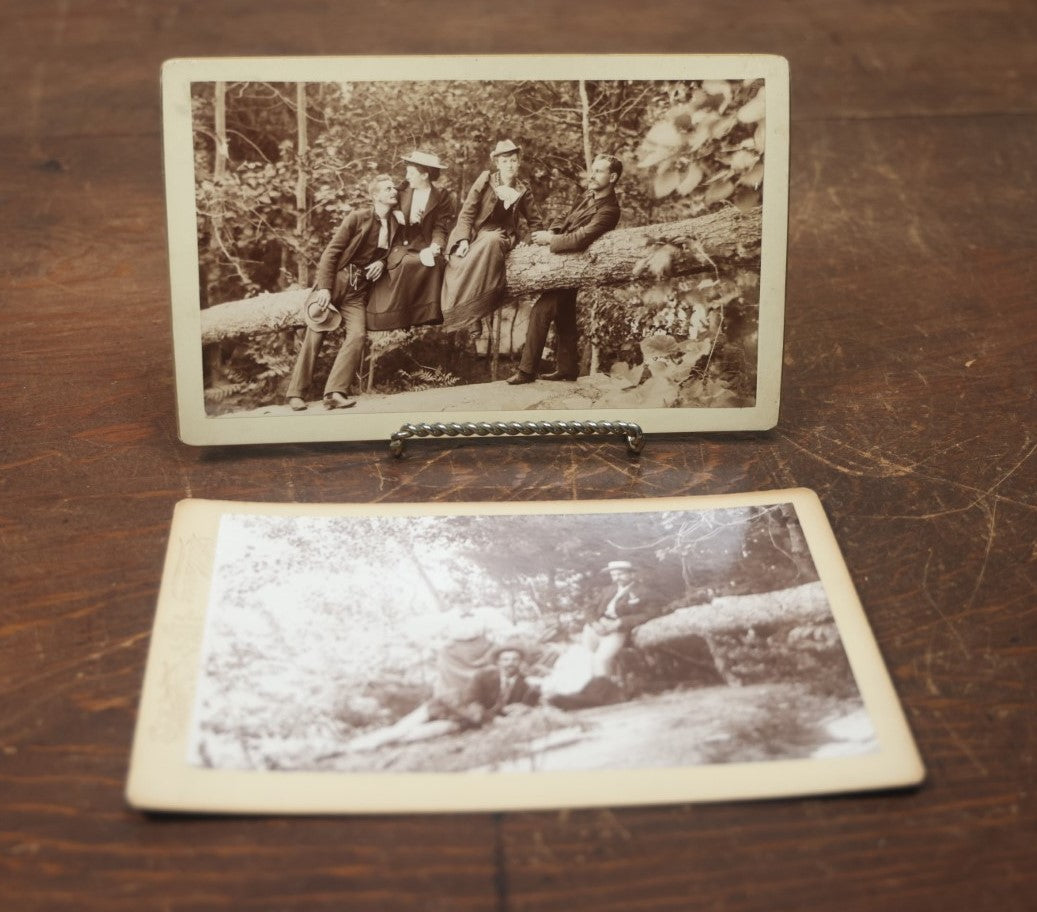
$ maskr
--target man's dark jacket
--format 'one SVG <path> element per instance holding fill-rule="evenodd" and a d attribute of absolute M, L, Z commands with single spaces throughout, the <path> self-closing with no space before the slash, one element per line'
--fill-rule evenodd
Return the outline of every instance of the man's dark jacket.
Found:
<path fill-rule="evenodd" d="M 360 208 L 348 213 L 321 256 L 317 271 L 317 288 L 335 291 L 335 280 L 338 273 L 349 266 L 364 237 L 377 220 L 373 208 Z M 390 236 L 390 245 L 394 232 L 394 220 L 390 215 L 388 219 Z M 362 268 L 370 264 L 354 264 Z"/>
<path fill-rule="evenodd" d="M 630 590 L 619 597 L 613 610 L 620 623 L 620 631 L 627 632 L 660 614 L 662 602 L 658 594 L 635 580 Z M 591 620 L 596 620 L 604 617 L 611 601 L 618 591 L 618 587 L 614 585 L 601 593 L 596 606 L 596 612 Z"/>
<path fill-rule="evenodd" d="M 550 250 L 555 253 L 579 252 L 584 250 L 600 237 L 617 226 L 620 219 L 621 211 L 614 189 L 610 191 L 600 198 L 589 195 L 584 197 L 561 222 L 553 223 L 550 229 L 554 235 L 550 242 Z"/>
<path fill-rule="evenodd" d="M 521 703 L 531 706 L 536 705 L 540 697 L 539 690 L 528 683 L 523 675 L 518 674 L 511 684 L 507 693 L 502 693 L 500 670 L 494 666 L 480 671 L 473 677 L 468 694 L 468 703 L 478 703 L 485 711 L 484 719 L 497 714 L 507 705 Z"/>

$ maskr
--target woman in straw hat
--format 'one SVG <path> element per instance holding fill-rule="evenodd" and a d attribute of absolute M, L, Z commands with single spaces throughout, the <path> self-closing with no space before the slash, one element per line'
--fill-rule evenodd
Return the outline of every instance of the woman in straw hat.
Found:
<path fill-rule="evenodd" d="M 445 165 L 434 152 L 415 150 L 402 159 L 406 166 L 406 184 L 399 194 L 399 213 L 404 230 L 399 232 L 387 259 L 388 278 L 374 286 L 368 303 L 367 330 L 389 330 L 442 322 L 441 297 L 444 257 L 448 234 L 456 213 L 456 202 L 453 194 L 434 185 Z"/>
<path fill-rule="evenodd" d="M 521 150 L 512 140 L 501 140 L 489 155 L 495 170 L 482 172 L 470 189 L 447 245 L 449 258 L 444 277 L 443 292 L 444 329 L 455 330 L 476 322 L 494 311 L 503 300 L 505 289 L 505 262 L 507 255 L 519 239 L 519 218 L 524 219 L 528 231 L 538 227 L 540 218 L 528 186 L 517 177 Z"/>

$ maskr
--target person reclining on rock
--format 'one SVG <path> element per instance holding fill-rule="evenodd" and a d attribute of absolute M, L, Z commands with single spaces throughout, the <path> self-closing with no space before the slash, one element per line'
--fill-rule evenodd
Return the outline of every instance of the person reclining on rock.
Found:
<path fill-rule="evenodd" d="M 475 725 L 483 725 L 492 721 L 495 716 L 520 714 L 540 701 L 539 689 L 528 682 L 522 671 L 522 665 L 526 657 L 525 648 L 514 642 L 503 644 L 494 651 L 496 666 L 483 669 L 473 677 L 464 709 L 465 718 Z"/>
<path fill-rule="evenodd" d="M 526 652 L 521 646 L 510 642 L 494 649 L 481 632 L 476 635 L 452 640 L 440 650 L 437 660 L 437 683 L 432 697 L 392 725 L 354 738 L 346 746 L 346 750 L 361 751 L 374 750 L 387 745 L 424 741 L 488 724 L 496 715 L 513 715 L 539 702 L 540 692 L 527 681 L 520 669 Z"/>

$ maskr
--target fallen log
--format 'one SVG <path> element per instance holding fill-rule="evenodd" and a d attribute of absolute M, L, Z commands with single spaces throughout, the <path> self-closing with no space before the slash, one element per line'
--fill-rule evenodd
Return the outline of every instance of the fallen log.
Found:
<path fill-rule="evenodd" d="M 634 644 L 648 655 L 672 654 L 678 656 L 696 642 L 705 644 L 715 670 L 728 685 L 737 686 L 746 683 L 790 677 L 798 681 L 805 668 L 815 664 L 814 656 L 819 648 L 831 649 L 838 646 L 838 636 L 822 584 L 816 582 L 792 588 L 751 595 L 718 597 L 707 604 L 686 607 L 647 622 L 634 630 L 631 637 Z M 852 676 L 845 661 L 829 655 L 822 664 L 828 685 L 838 688 L 852 687 Z M 784 629 L 787 633 L 776 641 L 766 636 L 752 638 L 751 630 Z"/>
<path fill-rule="evenodd" d="M 761 209 L 744 213 L 731 207 L 699 217 L 673 222 L 615 230 L 603 236 L 582 253 L 553 254 L 545 247 L 521 244 L 510 253 L 507 263 L 507 294 L 512 298 L 560 287 L 587 287 L 628 283 L 643 275 L 662 274 L 675 276 L 714 273 L 717 261 L 749 259 L 757 254 L 761 233 Z M 295 287 L 287 290 L 220 304 L 201 310 L 202 344 L 210 344 L 229 338 L 302 326 L 301 309 L 308 290 Z"/>
<path fill-rule="evenodd" d="M 633 631 L 632 640 L 638 648 L 654 648 L 691 636 L 710 638 L 719 634 L 742 633 L 752 628 L 791 623 L 800 624 L 829 622 L 833 619 L 821 582 L 815 582 L 790 589 L 752 595 L 719 597 L 707 604 L 686 607 L 647 622 Z"/>

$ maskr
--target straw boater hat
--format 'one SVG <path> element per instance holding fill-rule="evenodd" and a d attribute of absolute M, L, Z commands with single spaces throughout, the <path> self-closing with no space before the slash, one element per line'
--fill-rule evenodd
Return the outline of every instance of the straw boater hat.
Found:
<path fill-rule="evenodd" d="M 418 150 L 414 150 L 410 154 L 403 157 L 402 161 L 408 163 L 422 166 L 433 169 L 444 170 L 447 166 L 439 158 L 436 154 Z"/>
<path fill-rule="evenodd" d="M 494 648 L 491 654 L 495 662 L 501 653 L 511 651 L 519 653 L 525 660 L 528 656 L 528 650 L 524 644 L 516 640 L 507 640 Z"/>
<path fill-rule="evenodd" d="M 322 312 L 314 299 L 316 288 L 306 299 L 303 311 L 305 324 L 317 332 L 327 332 L 338 328 L 342 322 L 342 315 L 334 306 L 330 305 Z"/>
<path fill-rule="evenodd" d="M 490 154 L 491 159 L 501 155 L 512 153 L 516 153 L 520 151 L 520 147 L 509 139 L 498 142 Z"/>
<path fill-rule="evenodd" d="M 617 560 L 615 561 L 610 561 L 604 569 L 603 567 L 603 571 L 622 570 L 634 571 L 636 569 L 630 561 Z"/>

